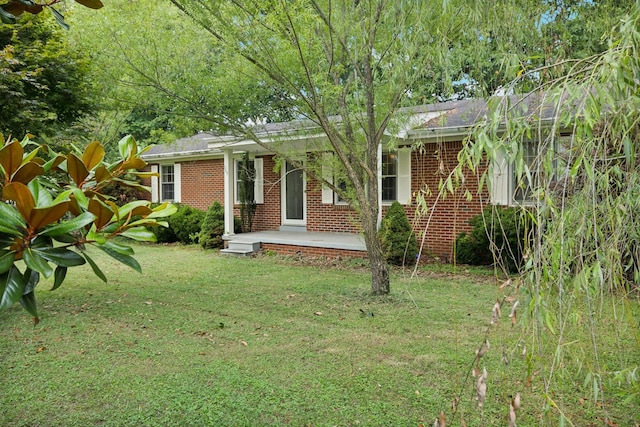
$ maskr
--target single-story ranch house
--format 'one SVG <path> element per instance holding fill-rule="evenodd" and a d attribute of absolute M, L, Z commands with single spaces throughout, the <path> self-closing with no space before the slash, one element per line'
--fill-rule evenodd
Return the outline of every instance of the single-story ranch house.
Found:
<path fill-rule="evenodd" d="M 261 248 L 276 252 L 331 256 L 365 256 L 366 247 L 359 235 L 357 215 L 351 207 L 340 200 L 330 189 L 288 164 L 278 167 L 273 153 L 249 139 L 227 135 L 200 133 L 169 144 L 155 146 L 141 156 L 159 176 L 151 181 L 152 202 L 172 201 L 205 210 L 217 200 L 225 207 L 225 239 L 229 251 L 250 252 Z M 458 100 L 423 106 L 412 111 L 409 127 L 395 135 L 397 147 L 392 151 L 380 146 L 379 173 L 379 198 L 383 210 L 395 200 L 402 204 L 423 248 L 423 254 L 450 261 L 456 236 L 469 228 L 468 221 L 488 204 L 510 205 L 515 202 L 516 193 L 513 173 L 507 165 L 498 173 L 494 172 L 491 195 L 485 191 L 478 193 L 478 178 L 468 175 L 465 185 L 456 195 L 436 200 L 439 183 L 457 163 L 457 156 L 462 147 L 462 141 L 486 113 L 486 102 L 481 100 Z M 325 137 L 309 120 L 255 126 L 254 133 L 264 141 L 286 141 L 307 156 L 319 145 L 312 143 Z M 257 204 L 252 233 L 234 234 L 233 215 L 239 216 L 238 185 L 238 161 L 248 151 L 255 167 L 255 200 Z M 417 214 L 416 196 L 422 192 L 430 209 L 427 215 Z M 466 189 L 473 195 L 472 201 L 463 196 Z"/>

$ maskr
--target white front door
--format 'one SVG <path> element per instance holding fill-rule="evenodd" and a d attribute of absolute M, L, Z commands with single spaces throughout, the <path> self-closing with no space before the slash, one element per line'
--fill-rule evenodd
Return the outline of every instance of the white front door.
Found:
<path fill-rule="evenodd" d="M 282 172 L 282 225 L 293 225 L 302 226 L 306 225 L 306 193 L 305 189 L 306 185 L 305 175 L 303 169 L 297 169 L 287 161 Z"/>

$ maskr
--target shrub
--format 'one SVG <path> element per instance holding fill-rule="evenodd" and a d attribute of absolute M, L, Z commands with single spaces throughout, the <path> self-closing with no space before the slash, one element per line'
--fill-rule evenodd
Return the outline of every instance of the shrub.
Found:
<path fill-rule="evenodd" d="M 168 218 L 168 228 L 162 227 L 157 227 L 153 230 L 159 243 L 167 243 L 180 242 L 186 244 L 191 244 L 197 242 L 198 237 L 205 214 L 205 212 L 187 205 L 181 204 L 178 208 L 177 212 Z"/>
<path fill-rule="evenodd" d="M 222 248 L 224 244 L 222 237 L 224 233 L 224 206 L 216 201 L 209 208 L 205 214 L 199 236 L 199 242 L 203 248 L 208 249 Z M 240 232 L 241 228 L 241 223 L 238 218 L 234 217 L 234 232 Z"/>
<path fill-rule="evenodd" d="M 416 261 L 416 257 L 418 252 L 417 240 L 402 205 L 396 201 L 390 207 L 382 221 L 381 227 L 379 235 L 386 260 L 394 265 L 412 264 Z"/>
<path fill-rule="evenodd" d="M 471 231 L 459 234 L 456 240 L 456 259 L 459 263 L 475 265 L 490 265 L 496 262 L 501 262 L 508 271 L 515 272 L 523 265 L 523 249 L 526 243 L 525 239 L 531 227 L 531 222 L 528 218 L 527 211 L 519 208 L 496 208 L 490 205 L 480 214 L 473 217 L 469 222 L 472 227 Z"/>

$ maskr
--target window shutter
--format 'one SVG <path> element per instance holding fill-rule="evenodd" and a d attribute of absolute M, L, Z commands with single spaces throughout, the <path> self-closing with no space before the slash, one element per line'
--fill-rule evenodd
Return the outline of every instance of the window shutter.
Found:
<path fill-rule="evenodd" d="M 257 204 L 264 204 L 264 186 L 263 163 L 263 158 L 255 158 L 254 161 L 255 176 L 254 187 L 254 199 Z"/>
<path fill-rule="evenodd" d="M 502 205 L 506 206 L 510 205 L 509 191 L 510 169 L 506 158 L 503 153 L 498 153 L 493 161 L 490 186 L 490 191 L 491 203 L 495 205 Z"/>
<path fill-rule="evenodd" d="M 411 148 L 400 148 L 398 151 L 398 162 L 397 201 L 403 205 L 407 205 L 411 204 L 412 197 L 411 184 Z"/>
<path fill-rule="evenodd" d="M 160 177 L 158 176 L 152 176 L 151 179 L 151 199 L 152 203 L 159 203 L 160 199 L 159 193 L 159 189 Z M 151 164 L 151 173 L 159 173 L 159 165 L 155 164 Z"/>
<path fill-rule="evenodd" d="M 328 182 L 333 184 L 333 170 L 331 165 L 333 158 L 333 153 L 329 152 L 325 152 L 322 156 L 322 178 Z M 333 190 L 328 186 L 323 182 L 322 189 L 322 204 L 333 204 L 334 198 Z"/>
<path fill-rule="evenodd" d="M 179 203 L 181 203 L 181 164 L 179 163 L 175 163 L 174 166 L 174 202 Z"/>

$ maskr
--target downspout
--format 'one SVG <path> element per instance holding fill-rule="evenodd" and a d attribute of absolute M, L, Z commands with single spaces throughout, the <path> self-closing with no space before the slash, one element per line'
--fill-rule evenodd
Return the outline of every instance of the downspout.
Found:
<path fill-rule="evenodd" d="M 224 236 L 230 236 L 234 235 L 234 182 L 234 168 L 233 153 L 231 149 L 225 149 L 224 152 Z"/>

